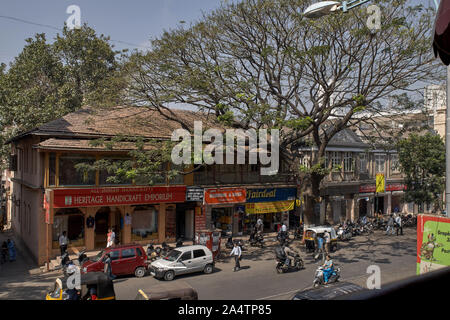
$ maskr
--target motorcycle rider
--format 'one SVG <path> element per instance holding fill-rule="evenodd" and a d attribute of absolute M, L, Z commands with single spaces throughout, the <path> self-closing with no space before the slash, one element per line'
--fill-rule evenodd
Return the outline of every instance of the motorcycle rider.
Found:
<path fill-rule="evenodd" d="M 330 277 L 334 269 L 333 261 L 329 255 L 326 255 L 326 259 L 324 264 L 323 265 L 323 270 L 324 284 L 327 284 Z"/>
<path fill-rule="evenodd" d="M 298 255 L 299 255 L 299 253 L 291 248 L 290 244 L 286 243 L 282 245 L 283 250 L 285 254 L 285 265 L 289 268 L 291 265 L 291 258 L 288 257 L 290 256 L 294 257 Z"/>

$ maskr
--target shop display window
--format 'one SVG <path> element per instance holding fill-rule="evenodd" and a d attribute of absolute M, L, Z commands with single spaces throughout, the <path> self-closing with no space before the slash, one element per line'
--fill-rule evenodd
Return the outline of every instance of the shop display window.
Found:
<path fill-rule="evenodd" d="M 132 215 L 132 224 L 131 228 L 132 236 L 132 241 L 153 240 L 158 240 L 158 211 L 154 207 L 150 206 L 136 206 Z"/>
<path fill-rule="evenodd" d="M 52 248 L 57 249 L 59 248 L 59 238 L 63 231 L 66 231 L 67 236 L 69 240 L 69 246 L 80 247 L 85 245 L 84 228 L 84 215 L 79 209 L 75 208 L 71 208 L 69 209 L 60 209 L 55 213 L 52 231 Z"/>

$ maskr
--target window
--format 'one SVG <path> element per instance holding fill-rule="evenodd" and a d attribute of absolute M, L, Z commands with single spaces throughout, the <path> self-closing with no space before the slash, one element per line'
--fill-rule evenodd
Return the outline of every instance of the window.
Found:
<path fill-rule="evenodd" d="M 59 248 L 59 237 L 65 230 L 71 246 L 77 247 L 84 246 L 84 224 L 85 226 L 84 214 L 77 208 L 68 208 L 64 209 L 60 209 L 55 213 L 54 220 L 52 227 L 52 248 Z"/>
<path fill-rule="evenodd" d="M 360 172 L 365 173 L 368 171 L 367 164 L 367 158 L 368 158 L 366 153 L 361 153 L 359 154 L 360 168 Z"/>
<path fill-rule="evenodd" d="M 393 154 L 390 156 L 391 162 L 391 171 L 394 173 L 399 173 L 400 171 L 399 158 L 398 154 Z"/>
<path fill-rule="evenodd" d="M 301 155 L 300 161 L 300 165 L 307 169 L 310 168 L 310 156 L 308 154 L 305 154 Z"/>
<path fill-rule="evenodd" d="M 332 166 L 333 168 L 337 166 L 340 166 L 341 164 L 341 156 L 340 152 L 333 152 L 331 153 L 332 155 Z"/>
<path fill-rule="evenodd" d="M 136 206 L 131 216 L 131 220 L 132 222 L 131 227 L 132 237 L 132 241 L 138 241 L 147 240 L 158 239 L 158 213 L 153 206 Z"/>
<path fill-rule="evenodd" d="M 328 168 L 330 163 L 329 162 L 329 152 L 325 152 L 324 162 L 325 168 Z"/>
<path fill-rule="evenodd" d="M 184 261 L 193 259 L 192 258 L 192 254 L 191 251 L 189 251 L 184 253 L 183 253 L 180 259 L 180 261 Z"/>
<path fill-rule="evenodd" d="M 59 185 L 67 186 L 88 185 L 95 185 L 95 171 L 81 170 L 81 171 L 76 169 L 76 164 L 86 163 L 91 165 L 95 162 L 95 158 L 87 155 L 79 154 L 64 154 L 59 157 Z"/>
<path fill-rule="evenodd" d="M 109 252 L 111 261 L 116 260 L 118 260 L 120 255 L 119 254 L 119 250 L 113 250 Z"/>
<path fill-rule="evenodd" d="M 199 249 L 198 250 L 194 250 L 193 252 L 194 256 L 194 258 L 198 258 L 201 257 L 206 256 L 205 252 L 203 251 L 205 250 Z"/>
<path fill-rule="evenodd" d="M 49 156 L 49 183 L 48 181 L 49 186 L 55 186 L 56 167 L 56 157 L 55 153 L 50 153 Z"/>
<path fill-rule="evenodd" d="M 123 249 L 122 252 L 122 259 L 128 258 L 132 258 L 136 256 L 135 253 L 135 248 L 131 248 L 129 249 Z"/>
<path fill-rule="evenodd" d="M 114 176 L 115 172 L 108 172 L 108 171 L 104 169 L 105 170 L 99 170 L 99 185 L 113 185 L 117 183 L 107 182 L 108 177 L 113 176 Z M 117 163 L 118 167 L 121 167 L 121 164 L 128 160 L 128 159 L 124 157 L 120 157 L 116 156 L 117 157 L 106 157 L 102 159 L 112 162 L 110 163 Z M 131 185 L 132 183 L 132 179 L 128 179 L 124 178 L 123 180 L 116 184 L 121 185 Z"/>
<path fill-rule="evenodd" d="M 352 172 L 354 171 L 353 164 L 353 157 L 352 152 L 345 152 L 344 155 L 344 172 Z"/>
<path fill-rule="evenodd" d="M 376 154 L 375 157 L 375 167 L 376 173 L 384 173 L 385 171 L 385 154 Z"/>
<path fill-rule="evenodd" d="M 136 248 L 137 255 L 140 257 L 144 254 L 143 253 L 140 248 Z"/>

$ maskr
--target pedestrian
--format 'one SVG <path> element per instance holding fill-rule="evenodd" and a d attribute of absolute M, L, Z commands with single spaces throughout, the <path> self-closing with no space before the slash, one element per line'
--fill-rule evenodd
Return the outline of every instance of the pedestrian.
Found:
<path fill-rule="evenodd" d="M 392 234 L 393 236 L 394 232 L 394 220 L 392 216 L 393 215 L 390 215 L 387 223 L 386 235 Z"/>
<path fill-rule="evenodd" d="M 115 234 L 112 228 L 110 228 L 108 229 L 107 240 L 107 247 L 110 247 L 114 245 L 115 241 Z"/>
<path fill-rule="evenodd" d="M 59 243 L 61 254 L 61 256 L 66 252 L 68 243 L 68 239 L 66 235 L 66 231 L 63 231 L 59 238 Z"/>
<path fill-rule="evenodd" d="M 329 254 L 330 250 L 331 237 L 329 232 L 327 230 L 324 235 L 325 245 L 325 250 L 326 254 Z"/>
<path fill-rule="evenodd" d="M 108 275 L 108 277 L 112 280 L 116 278 L 116 276 L 112 274 L 112 270 L 110 254 L 108 252 L 105 256 L 106 258 L 104 262 L 104 273 Z"/>
<path fill-rule="evenodd" d="M 1 259 L 2 263 L 5 263 L 8 259 L 8 249 L 7 242 L 5 241 L 3 241 L 1 249 Z"/>
<path fill-rule="evenodd" d="M 240 261 L 242 253 L 240 246 L 238 246 L 237 242 L 234 242 L 234 246 L 230 254 L 230 256 L 233 256 L 234 254 L 235 262 L 235 266 L 233 270 L 234 271 L 238 271 L 240 268 Z"/>
<path fill-rule="evenodd" d="M 7 241 L 8 252 L 9 254 L 9 261 L 11 262 L 16 260 L 16 250 L 15 245 L 13 240 L 9 239 Z"/>
<path fill-rule="evenodd" d="M 318 246 L 318 252 L 316 256 L 315 257 L 316 260 L 320 258 L 318 257 L 322 257 L 322 261 L 324 258 L 323 251 L 324 241 L 323 237 L 320 233 L 317 238 Z"/>
<path fill-rule="evenodd" d="M 398 237 L 399 233 L 399 229 L 400 231 L 400 235 L 403 235 L 402 223 L 402 219 L 400 215 L 401 214 L 398 214 L 395 219 L 396 227 L 397 227 L 396 230 L 396 234 Z"/>

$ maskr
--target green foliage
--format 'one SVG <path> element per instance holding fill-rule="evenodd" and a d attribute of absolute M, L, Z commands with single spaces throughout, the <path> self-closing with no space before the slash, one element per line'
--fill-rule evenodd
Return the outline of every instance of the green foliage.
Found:
<path fill-rule="evenodd" d="M 96 35 L 94 30 L 85 25 L 80 29 L 69 30 L 66 26 L 61 35 L 57 35 L 55 40 L 52 44 L 48 43 L 45 34 L 36 34 L 34 38 L 26 39 L 26 44 L 22 51 L 10 65 L 8 70 L 3 63 L 0 69 L 0 130 L 3 142 L 17 133 L 29 130 L 61 117 L 80 108 L 83 104 L 110 103 L 119 99 L 118 93 L 123 84 L 123 79 L 118 76 L 119 69 L 118 51 L 114 51 L 107 37 Z M 2 159 L 5 160 L 9 152 L 9 146 L 2 145 Z"/>
<path fill-rule="evenodd" d="M 444 190 L 445 186 L 445 145 L 439 135 L 428 133 L 425 135 L 411 134 L 409 138 L 399 142 L 397 146 L 401 171 L 405 176 L 404 180 L 407 186 L 405 197 L 407 201 L 418 203 L 438 203 L 440 196 Z"/>

